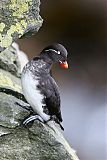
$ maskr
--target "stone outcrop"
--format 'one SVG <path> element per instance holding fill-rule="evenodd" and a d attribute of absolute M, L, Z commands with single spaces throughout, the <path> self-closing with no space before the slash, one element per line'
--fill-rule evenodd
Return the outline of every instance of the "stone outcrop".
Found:
<path fill-rule="evenodd" d="M 0 51 L 2 51 L 11 45 L 13 41 L 15 41 L 19 38 L 23 36 L 30 36 L 39 30 L 40 26 L 41 26 L 43 21 L 40 15 L 39 16 L 39 11 L 40 1 L 38 0 L 1 0 L 0 3 Z"/>

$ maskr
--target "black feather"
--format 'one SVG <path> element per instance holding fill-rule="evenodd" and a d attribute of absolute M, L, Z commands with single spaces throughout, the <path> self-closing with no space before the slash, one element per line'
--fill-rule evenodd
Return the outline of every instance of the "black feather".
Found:
<path fill-rule="evenodd" d="M 62 119 L 60 107 L 60 96 L 57 84 L 56 83 L 52 77 L 51 78 L 50 74 L 45 74 L 47 75 L 41 76 L 40 80 L 39 78 L 39 83 L 38 88 L 44 96 L 44 100 L 43 100 L 46 105 L 46 107 L 44 107 L 44 112 L 52 116 L 55 115 L 61 123 L 62 121 Z M 47 112 L 47 108 L 48 110 L 50 112 Z"/>

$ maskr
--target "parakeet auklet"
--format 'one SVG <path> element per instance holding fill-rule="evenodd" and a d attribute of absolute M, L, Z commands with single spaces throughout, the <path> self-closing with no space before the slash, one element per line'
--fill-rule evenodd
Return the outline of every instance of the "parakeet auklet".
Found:
<path fill-rule="evenodd" d="M 59 63 L 61 67 L 66 69 L 68 68 L 67 57 L 67 50 L 60 44 L 54 44 L 49 46 L 44 49 L 43 50 L 38 57 L 36 57 L 27 63 L 23 69 L 21 79 L 22 83 L 22 87 L 23 93 L 27 101 L 31 106 L 33 111 L 34 111 L 35 115 L 30 116 L 29 118 L 24 121 L 24 124 L 27 124 L 32 121 L 36 119 L 38 119 L 42 121 L 42 122 L 46 122 L 52 119 L 54 119 L 55 122 L 59 124 L 62 129 L 64 129 L 63 128 L 60 123 L 61 121 L 62 123 L 62 119 L 60 107 L 60 96 L 59 92 L 58 87 L 50 72 L 53 63 Z"/>

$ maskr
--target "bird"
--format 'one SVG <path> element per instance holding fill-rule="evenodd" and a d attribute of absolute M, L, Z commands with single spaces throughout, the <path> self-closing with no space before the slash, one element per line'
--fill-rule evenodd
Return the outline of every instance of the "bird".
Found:
<path fill-rule="evenodd" d="M 53 120 L 60 125 L 61 129 L 64 130 L 64 129 L 61 124 L 62 120 L 61 107 L 61 100 L 58 86 L 53 77 L 52 76 L 51 68 L 54 63 L 59 63 L 59 64 L 62 68 L 67 69 L 68 67 L 67 57 L 68 53 L 66 49 L 63 45 L 58 43 L 54 43 L 44 48 L 39 55 L 31 60 L 24 66 L 21 77 L 22 89 L 24 96 L 27 101 L 30 105 L 32 109 L 34 114 L 32 115 L 23 122 L 26 126 L 29 122 L 36 120 L 37 119 L 41 121 L 42 122 L 46 123 L 51 120 Z"/>

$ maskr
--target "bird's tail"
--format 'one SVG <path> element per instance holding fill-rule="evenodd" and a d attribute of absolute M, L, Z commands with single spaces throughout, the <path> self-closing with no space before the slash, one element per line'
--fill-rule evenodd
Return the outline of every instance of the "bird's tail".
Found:
<path fill-rule="evenodd" d="M 61 124 L 60 122 L 59 124 L 61 129 L 64 131 L 64 128 Z"/>
<path fill-rule="evenodd" d="M 59 123 L 60 128 L 64 131 L 64 128 L 61 124 L 61 123 L 58 118 L 55 118 L 55 121 L 58 125 Z"/>

